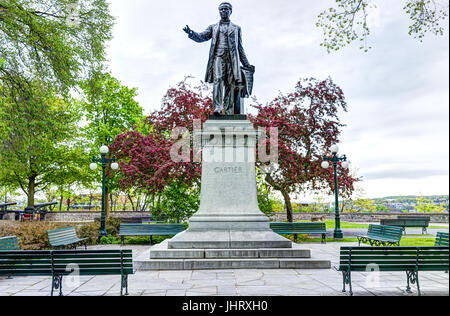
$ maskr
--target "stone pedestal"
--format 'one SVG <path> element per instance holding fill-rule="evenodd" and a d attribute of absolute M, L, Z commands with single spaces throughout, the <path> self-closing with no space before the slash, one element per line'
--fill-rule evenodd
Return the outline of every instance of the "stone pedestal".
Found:
<path fill-rule="evenodd" d="M 331 264 L 330 260 L 311 257 L 310 251 L 273 232 L 270 228 L 269 218 L 260 211 L 257 200 L 257 193 L 255 163 L 257 132 L 245 116 L 212 118 L 204 124 L 203 129 L 194 135 L 202 143 L 202 180 L 201 203 L 198 212 L 189 219 L 189 229 L 162 243 L 154 246 L 141 258 L 136 259 L 134 263 L 138 270 L 193 270 L 216 269 L 330 269 Z"/>
<path fill-rule="evenodd" d="M 168 244 L 168 249 L 243 249 L 266 248 L 292 248 L 292 242 L 285 238 L 275 233 L 270 229 L 269 218 L 262 213 L 258 206 L 255 167 L 256 146 L 258 134 L 249 121 L 245 120 L 209 120 L 203 125 L 203 130 L 195 133 L 194 137 L 201 142 L 202 150 L 202 179 L 201 202 L 199 210 L 189 221 L 189 229 L 171 239 Z"/>

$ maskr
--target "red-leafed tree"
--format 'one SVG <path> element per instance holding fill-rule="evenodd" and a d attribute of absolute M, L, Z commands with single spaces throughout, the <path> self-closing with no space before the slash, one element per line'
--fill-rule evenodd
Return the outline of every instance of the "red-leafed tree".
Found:
<path fill-rule="evenodd" d="M 139 129 L 129 131 L 116 137 L 110 148 L 112 152 L 118 159 L 121 171 L 120 181 L 119 185 L 122 189 L 137 188 L 151 194 L 160 193 L 175 183 L 181 184 L 185 187 L 191 186 L 195 183 L 199 183 L 201 176 L 201 163 L 194 162 L 192 149 L 190 154 L 190 162 L 173 160 L 171 154 L 174 144 L 178 142 L 183 135 L 175 138 L 171 137 L 173 131 L 180 128 L 193 134 L 194 120 L 198 120 L 204 123 L 212 112 L 212 98 L 203 95 L 206 88 L 202 86 L 192 89 L 184 80 L 175 88 L 170 88 L 164 98 L 161 110 L 152 113 L 144 120 L 144 126 Z M 192 137 L 189 141 L 191 150 L 192 148 Z"/>
<path fill-rule="evenodd" d="M 255 127 L 263 127 L 267 129 L 266 149 L 270 140 L 269 127 L 278 127 L 278 163 L 273 164 L 258 162 L 261 168 L 266 170 L 265 181 L 274 189 L 280 191 L 284 198 L 288 221 L 293 222 L 293 212 L 290 194 L 316 190 L 327 190 L 334 193 L 334 176 L 331 168 L 326 170 L 321 167 L 323 154 L 331 155 L 329 149 L 331 145 L 339 143 L 339 137 L 344 126 L 340 121 L 338 115 L 340 111 L 347 111 L 347 106 L 343 92 L 330 78 L 322 81 L 312 78 L 300 80 L 295 87 L 295 91 L 286 95 L 282 94 L 271 102 L 264 106 L 260 104 L 254 106 L 258 111 L 258 115 L 249 117 Z M 346 169 L 339 168 L 339 189 L 341 193 L 350 194 L 353 190 L 353 185 L 358 179 L 351 177 Z M 270 169 L 266 168 L 270 164 Z"/>

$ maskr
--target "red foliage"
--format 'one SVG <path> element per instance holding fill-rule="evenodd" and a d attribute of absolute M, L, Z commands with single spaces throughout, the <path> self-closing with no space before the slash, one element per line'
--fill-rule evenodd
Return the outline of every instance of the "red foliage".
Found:
<path fill-rule="evenodd" d="M 324 170 L 321 166 L 323 154 L 332 157 L 329 151 L 330 145 L 339 143 L 339 136 L 344 125 L 340 123 L 338 115 L 340 110 L 347 111 L 347 105 L 342 90 L 329 79 L 321 81 L 312 78 L 299 81 L 294 92 L 287 95 L 281 95 L 265 106 L 261 105 L 254 106 L 258 111 L 258 115 L 249 117 L 255 126 L 268 128 L 277 126 L 279 135 L 278 140 L 278 164 L 266 176 L 266 180 L 273 188 L 282 192 L 286 201 L 290 192 L 299 192 L 307 190 L 318 190 L 329 189 L 334 190 L 334 178 L 332 167 L 328 170 Z M 339 185 L 342 192 L 353 192 L 353 183 L 358 180 L 351 177 L 346 169 L 339 168 Z M 290 207 L 290 199 L 287 203 L 288 217 L 292 216 Z"/>
<path fill-rule="evenodd" d="M 194 119 L 199 119 L 204 124 L 212 110 L 212 98 L 202 96 L 202 88 L 197 88 L 195 93 L 183 80 L 176 88 L 169 89 L 163 101 L 162 109 L 151 114 L 144 120 L 149 132 L 145 133 L 135 130 L 117 136 L 110 148 L 112 152 L 118 159 L 122 173 L 120 184 L 122 188 L 136 187 L 151 192 L 162 192 L 166 186 L 174 181 L 180 181 L 189 185 L 201 178 L 201 165 L 197 163 L 175 162 L 171 160 L 170 149 L 178 139 L 171 139 L 171 132 L 176 127 L 188 128 L 192 135 Z"/>

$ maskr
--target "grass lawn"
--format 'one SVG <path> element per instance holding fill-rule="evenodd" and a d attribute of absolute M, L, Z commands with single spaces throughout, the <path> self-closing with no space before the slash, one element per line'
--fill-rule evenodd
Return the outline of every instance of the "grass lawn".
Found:
<path fill-rule="evenodd" d="M 354 223 L 346 222 L 342 222 L 341 220 L 341 228 L 344 229 L 368 229 L 370 225 L 366 224 Z M 335 227 L 335 221 L 333 220 L 328 220 L 330 221 L 325 221 L 327 230 L 328 229 L 334 229 Z M 302 222 L 310 222 L 308 221 L 299 221 Z"/>
<path fill-rule="evenodd" d="M 400 242 L 400 246 L 410 247 L 427 246 L 434 246 L 435 242 L 435 237 L 403 237 Z M 358 241 L 356 237 L 347 237 L 342 240 L 336 241 L 331 237 L 327 237 L 327 243 L 357 243 Z M 321 243 L 321 238 L 307 238 L 300 243 Z M 370 246 L 367 244 L 361 244 L 361 246 Z"/>
<path fill-rule="evenodd" d="M 344 229 L 367 229 L 369 228 L 369 224 L 358 223 L 346 222 L 342 222 L 341 220 L 341 228 Z M 325 221 L 327 229 L 334 229 L 335 227 L 335 221 L 333 220 L 327 220 L 329 221 Z M 428 229 L 442 229 L 446 231 L 448 231 L 450 227 L 442 226 L 429 226 Z M 307 221 L 300 221 L 303 222 L 309 222 Z"/>

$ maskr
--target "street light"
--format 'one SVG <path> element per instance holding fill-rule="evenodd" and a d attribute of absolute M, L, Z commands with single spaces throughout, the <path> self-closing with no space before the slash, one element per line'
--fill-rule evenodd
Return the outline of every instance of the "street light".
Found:
<path fill-rule="evenodd" d="M 109 149 L 106 145 L 102 145 L 99 150 L 101 154 L 101 158 L 93 157 L 90 165 L 90 169 L 94 172 L 97 168 L 97 163 L 100 163 L 102 167 L 102 193 L 101 216 L 101 225 L 99 239 L 103 236 L 107 236 L 106 227 L 105 220 L 106 222 L 105 203 L 106 198 L 105 191 L 105 187 L 106 165 L 111 162 L 111 169 L 116 171 L 119 167 L 115 157 L 111 159 L 106 158 L 107 153 L 108 155 Z"/>
<path fill-rule="evenodd" d="M 335 191 L 335 224 L 334 239 L 343 239 L 343 234 L 340 225 L 339 199 L 338 194 L 338 183 L 337 168 L 338 162 L 342 162 L 342 166 L 345 170 L 349 168 L 349 164 L 347 161 L 346 155 L 338 155 L 339 149 L 338 145 L 333 145 L 330 149 L 334 157 L 329 158 L 325 156 L 323 156 L 322 168 L 327 169 L 330 167 L 329 161 L 333 163 L 334 169 Z"/>

